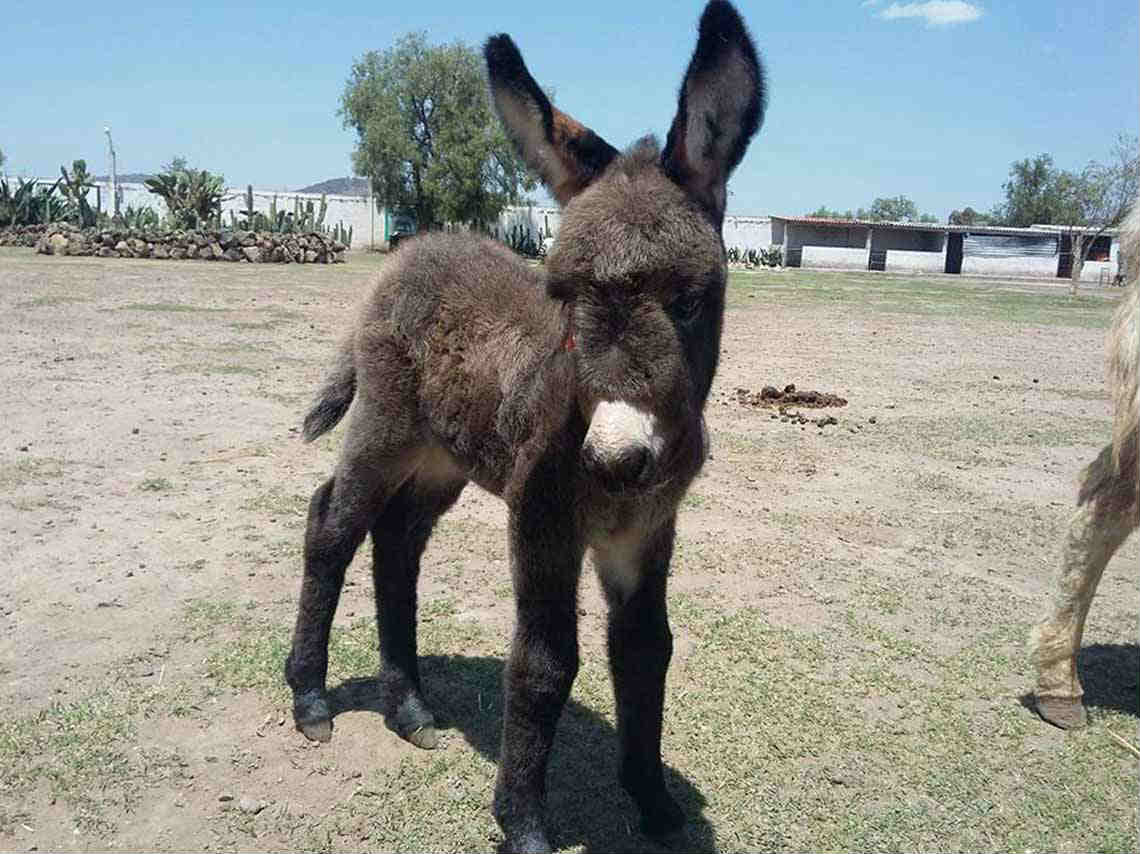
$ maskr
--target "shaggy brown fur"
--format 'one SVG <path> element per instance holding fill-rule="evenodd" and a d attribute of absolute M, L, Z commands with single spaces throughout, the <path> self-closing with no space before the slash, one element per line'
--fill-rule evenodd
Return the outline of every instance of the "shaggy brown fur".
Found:
<path fill-rule="evenodd" d="M 1032 630 L 1032 659 L 1038 675 L 1035 690 L 1038 712 L 1048 721 L 1064 729 L 1084 726 L 1088 717 L 1081 700 L 1083 693 L 1076 662 L 1086 619 L 1095 591 L 1107 562 L 1140 522 L 1140 395 L 1137 382 L 1140 375 L 1140 205 L 1135 207 L 1123 225 L 1121 251 L 1131 286 L 1116 313 L 1107 339 L 1109 384 L 1114 406 L 1113 440 L 1082 473 L 1077 512 L 1071 520 L 1063 551 L 1057 592 L 1050 615 Z"/>
<path fill-rule="evenodd" d="M 332 714 L 325 686 L 329 632 L 347 566 L 364 537 L 371 533 L 386 722 L 397 734 L 422 747 L 435 746 L 435 721 L 420 684 L 416 652 L 416 583 L 421 555 L 436 521 L 470 480 L 504 499 L 509 509 L 510 565 L 516 600 L 516 629 L 505 671 L 503 739 L 493 805 L 508 851 L 550 851 L 543 814 L 546 768 L 557 722 L 578 667 L 576 594 L 583 555 L 590 550 L 610 606 L 608 641 L 619 731 L 621 780 L 640 811 L 644 832 L 657 837 L 681 830 L 686 818 L 665 787 L 660 748 L 664 680 L 671 652 L 665 593 L 678 504 L 706 456 L 702 412 L 717 363 L 727 277 L 721 230 L 726 182 L 759 125 L 763 103 L 763 76 L 753 45 L 732 5 L 715 0 L 706 9 L 665 151 L 646 138 L 621 155 L 591 131 L 553 108 L 505 34 L 488 40 L 485 51 L 495 105 L 520 153 L 567 207 L 544 276 L 494 241 L 463 235 L 428 234 L 403 244 L 385 267 L 305 424 L 304 438 L 314 440 L 348 414 L 348 426 L 336 472 L 311 498 L 298 617 L 286 670 L 297 727 L 313 740 L 332 737 Z"/>

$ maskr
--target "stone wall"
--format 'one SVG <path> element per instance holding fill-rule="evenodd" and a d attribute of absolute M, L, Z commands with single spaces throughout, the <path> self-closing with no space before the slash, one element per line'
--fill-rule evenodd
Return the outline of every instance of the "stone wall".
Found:
<path fill-rule="evenodd" d="M 141 258 L 216 260 L 259 263 L 342 263 L 345 259 L 345 246 L 326 235 L 315 233 L 283 233 L 201 230 L 160 233 L 97 228 L 81 229 L 69 224 L 54 224 L 49 226 L 34 226 L 19 230 L 26 233 L 15 238 L 28 241 L 37 227 L 40 231 L 34 242 L 37 253 L 46 254 Z M 25 241 L 16 245 L 32 245 Z"/>

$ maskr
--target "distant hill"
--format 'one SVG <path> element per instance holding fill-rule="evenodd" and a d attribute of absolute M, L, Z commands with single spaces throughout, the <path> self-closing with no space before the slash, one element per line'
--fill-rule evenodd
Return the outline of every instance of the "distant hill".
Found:
<path fill-rule="evenodd" d="M 141 184 L 147 179 L 155 177 L 154 174 L 146 173 L 127 173 L 117 175 L 117 181 L 120 183 L 134 183 Z M 98 183 L 107 183 L 111 180 L 109 175 L 95 176 L 93 180 Z"/>
<path fill-rule="evenodd" d="M 301 193 L 312 193 L 316 194 L 323 193 L 334 195 L 345 195 L 368 196 L 369 182 L 367 178 L 354 177 L 333 178 L 294 191 Z"/>

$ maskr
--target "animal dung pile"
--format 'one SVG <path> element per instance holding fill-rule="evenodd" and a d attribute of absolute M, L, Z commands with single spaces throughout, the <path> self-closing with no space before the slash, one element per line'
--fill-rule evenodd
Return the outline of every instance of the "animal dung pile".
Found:
<path fill-rule="evenodd" d="M 765 386 L 758 392 L 753 392 L 748 389 L 739 387 L 734 390 L 733 397 L 738 404 L 744 406 L 783 409 L 793 406 L 809 408 L 825 408 L 846 406 L 847 400 L 834 394 L 815 391 L 797 391 L 795 384 L 787 384 L 782 391 L 773 386 Z"/>
<path fill-rule="evenodd" d="M 315 232 L 301 233 L 273 233 L 269 232 L 197 230 L 162 232 L 139 232 L 120 229 L 81 228 L 65 223 L 45 226 L 34 246 L 39 254 L 135 258 L 180 259 L 261 263 L 344 263 L 346 246 L 327 235 Z"/>

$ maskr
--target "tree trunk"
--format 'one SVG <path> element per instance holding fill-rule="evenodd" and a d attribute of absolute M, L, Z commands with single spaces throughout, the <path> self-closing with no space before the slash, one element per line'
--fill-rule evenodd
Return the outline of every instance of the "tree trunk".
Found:
<path fill-rule="evenodd" d="M 1070 294 L 1075 297 L 1078 293 L 1081 274 L 1086 253 L 1086 245 L 1089 241 L 1082 235 L 1074 233 L 1070 241 L 1072 261 L 1070 276 Z"/>

